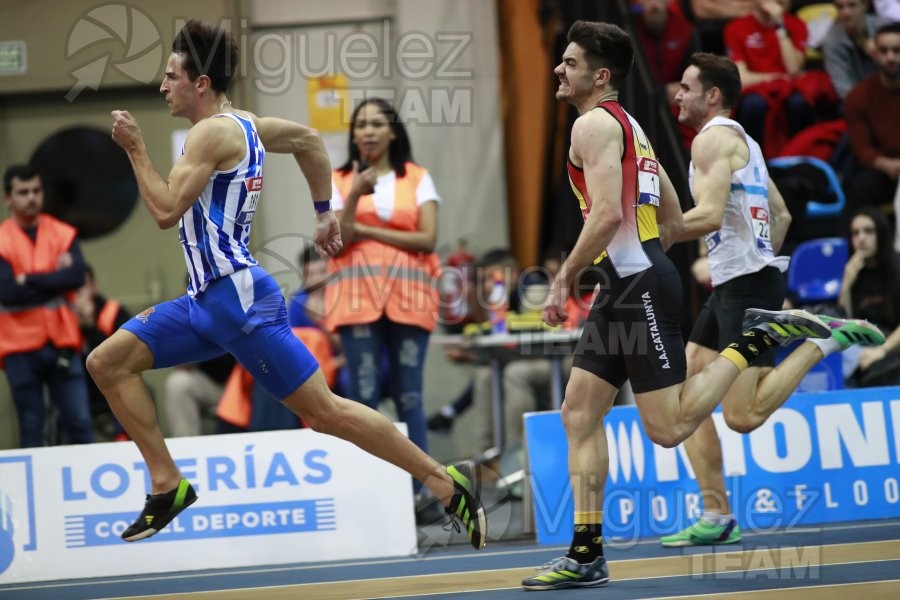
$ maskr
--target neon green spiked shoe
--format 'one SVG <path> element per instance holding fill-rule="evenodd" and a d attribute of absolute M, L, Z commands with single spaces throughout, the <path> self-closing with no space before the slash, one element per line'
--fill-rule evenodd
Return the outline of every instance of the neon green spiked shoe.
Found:
<path fill-rule="evenodd" d="M 727 525 L 721 526 L 715 525 L 702 520 L 687 528 L 674 534 L 660 538 L 661 545 L 665 547 L 676 547 L 706 545 L 717 545 L 738 543 L 741 539 L 741 530 L 733 518 Z"/>

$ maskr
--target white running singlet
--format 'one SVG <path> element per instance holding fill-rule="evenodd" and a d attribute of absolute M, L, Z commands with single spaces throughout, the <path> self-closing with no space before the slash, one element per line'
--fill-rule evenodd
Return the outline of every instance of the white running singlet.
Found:
<path fill-rule="evenodd" d="M 726 204 L 720 229 L 706 235 L 710 275 L 713 288 L 744 274 L 755 273 L 770 265 L 786 270 L 787 257 L 775 257 L 771 243 L 768 192 L 769 177 L 764 157 L 758 144 L 747 134 L 739 123 L 731 119 L 716 116 L 701 129 L 700 133 L 714 126 L 725 126 L 735 128 L 743 136 L 749 149 L 750 156 L 746 166 L 732 173 L 729 197 Z M 692 162 L 689 171 L 690 188 L 693 195 L 694 183 L 694 167 Z"/>

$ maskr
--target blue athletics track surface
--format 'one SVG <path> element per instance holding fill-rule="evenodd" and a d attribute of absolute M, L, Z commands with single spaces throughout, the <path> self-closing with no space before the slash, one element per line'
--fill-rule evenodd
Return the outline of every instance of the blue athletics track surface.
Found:
<path fill-rule="evenodd" d="M 663 549 L 652 538 L 624 545 L 606 544 L 606 555 L 611 561 L 611 582 L 603 587 L 547 592 L 549 598 L 674 598 L 709 597 L 751 599 L 760 598 L 813 598 L 900 599 L 900 519 L 798 527 L 771 532 L 745 532 L 742 542 L 734 546 Z M 530 598 L 534 593 L 519 588 L 520 579 L 532 575 L 535 567 L 567 551 L 564 547 L 537 546 L 528 541 L 494 543 L 478 554 L 460 544 L 422 557 L 262 567 L 0 586 L 0 597 L 19 600 L 105 598 L 268 599 L 426 598 Z"/>

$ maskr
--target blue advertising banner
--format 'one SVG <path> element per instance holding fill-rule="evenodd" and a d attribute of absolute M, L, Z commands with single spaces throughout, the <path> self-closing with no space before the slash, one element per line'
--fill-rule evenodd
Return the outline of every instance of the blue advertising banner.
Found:
<path fill-rule="evenodd" d="M 732 507 L 742 527 L 755 530 L 840 521 L 900 517 L 900 387 L 859 389 L 811 394 L 795 394 L 758 429 L 745 436 L 728 429 L 719 410 L 713 415 L 722 443 L 725 480 Z M 643 430 L 636 406 L 614 407 L 604 422 L 609 448 L 609 470 L 604 505 L 604 537 L 628 540 L 669 534 L 686 526 L 702 512 L 696 481 L 683 446 L 668 450 L 652 443 Z M 526 414 L 525 422 L 532 500 L 538 543 L 562 544 L 570 542 L 573 514 L 572 493 L 568 475 L 566 441 L 559 412 Z"/>
<path fill-rule="evenodd" d="M 189 539 L 229 537 L 324 530 L 336 530 L 334 499 L 320 499 L 283 502 L 207 507 L 196 507 L 186 515 L 178 517 L 158 535 L 149 539 L 148 543 Z M 120 535 L 134 518 L 134 513 L 108 513 L 106 514 L 72 515 L 65 518 L 67 548 L 76 547 L 121 544 Z"/>

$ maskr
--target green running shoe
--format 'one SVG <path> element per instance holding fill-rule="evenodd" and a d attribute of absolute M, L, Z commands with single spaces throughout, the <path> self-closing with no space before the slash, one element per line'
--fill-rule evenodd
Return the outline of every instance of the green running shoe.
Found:
<path fill-rule="evenodd" d="M 829 338 L 832 333 L 830 328 L 814 315 L 804 310 L 796 309 L 773 311 L 752 308 L 746 310 L 744 315 L 743 330 L 760 329 L 764 331 L 780 345 L 784 347 L 797 340 L 811 338 Z"/>
<path fill-rule="evenodd" d="M 842 351 L 855 344 L 867 346 L 878 346 L 884 343 L 885 337 L 879 328 L 865 320 L 849 319 L 842 319 L 825 315 L 817 315 L 817 317 L 831 329 L 831 335 L 840 345 Z"/>
<path fill-rule="evenodd" d="M 182 511 L 197 500 L 197 496 L 193 488 L 186 479 L 182 479 L 177 487 L 169 492 L 153 495 L 147 495 L 144 508 L 136 521 L 123 532 L 121 537 L 126 541 L 131 542 L 138 541 L 149 537 L 160 531 Z"/>
<path fill-rule="evenodd" d="M 660 538 L 661 545 L 665 547 L 680 547 L 687 546 L 732 544 L 741 541 L 741 530 L 733 518 L 727 525 L 722 526 L 714 525 L 702 520 L 687 528 L 674 534 Z"/>
<path fill-rule="evenodd" d="M 449 506 L 445 509 L 447 513 L 453 515 L 461 524 L 466 533 L 471 544 L 477 550 L 482 549 L 486 544 L 487 524 L 486 513 L 477 493 L 476 469 L 473 462 L 461 462 L 446 467 L 447 472 L 453 480 L 455 492 L 451 499 Z"/>
<path fill-rule="evenodd" d="M 566 556 L 563 556 L 543 565 L 539 574 L 522 580 L 522 587 L 527 590 L 552 590 L 565 588 L 601 586 L 609 581 L 609 571 L 605 557 L 601 556 L 589 564 L 582 564 Z"/>

